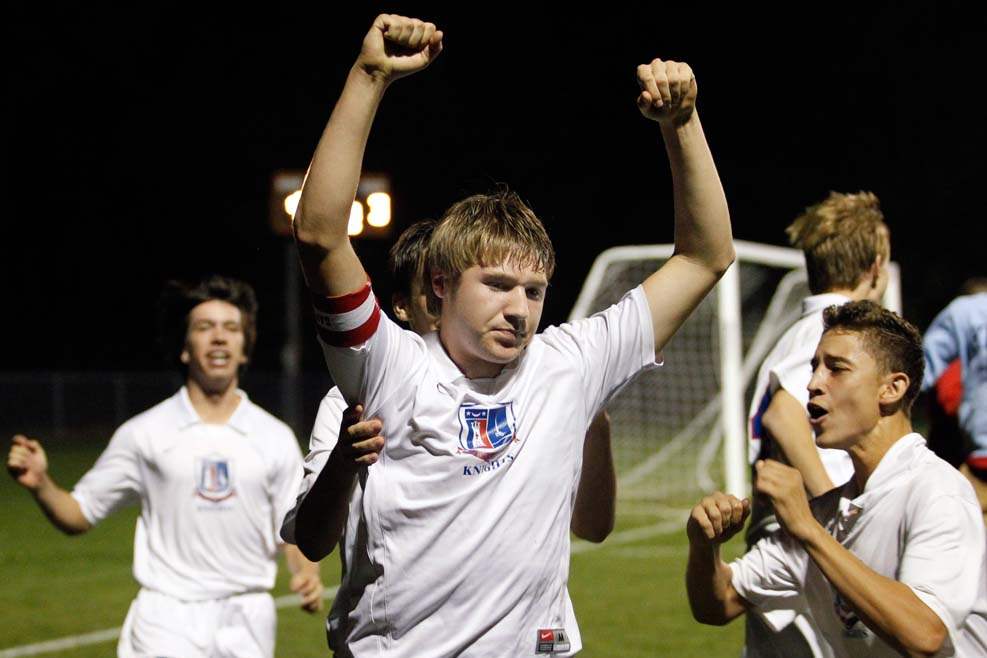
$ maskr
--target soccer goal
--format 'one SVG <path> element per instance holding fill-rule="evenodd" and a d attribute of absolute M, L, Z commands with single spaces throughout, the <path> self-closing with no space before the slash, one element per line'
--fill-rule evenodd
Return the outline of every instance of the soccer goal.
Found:
<path fill-rule="evenodd" d="M 618 515 L 678 516 L 692 507 L 702 494 L 718 488 L 744 497 L 748 492 L 747 437 L 746 422 L 747 408 L 759 365 L 782 332 L 801 315 L 801 301 L 808 293 L 803 256 L 799 250 L 736 240 L 737 261 L 664 349 L 664 367 L 643 373 L 611 400 L 607 408 L 612 420 L 614 457 L 618 475 Z M 574 321 L 608 307 L 658 268 L 673 254 L 673 245 L 616 247 L 603 252 L 594 263 L 569 318 Z M 898 267 L 892 262 L 885 306 L 900 312 L 900 279 Z"/>

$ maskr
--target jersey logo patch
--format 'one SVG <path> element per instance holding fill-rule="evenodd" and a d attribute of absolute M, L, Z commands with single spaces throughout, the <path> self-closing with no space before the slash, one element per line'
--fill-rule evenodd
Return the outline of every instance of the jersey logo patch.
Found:
<path fill-rule="evenodd" d="M 570 641 L 564 629 L 538 629 L 535 654 L 551 654 L 571 651 Z"/>
<path fill-rule="evenodd" d="M 235 494 L 231 461 L 220 456 L 212 455 L 210 456 L 196 459 L 196 488 L 198 496 L 207 500 L 218 502 L 229 498 Z"/>
<path fill-rule="evenodd" d="M 487 405 L 467 403 L 460 406 L 458 415 L 460 423 L 460 452 L 470 454 L 485 460 L 491 459 L 514 440 L 516 435 L 516 423 L 512 401 L 495 405 Z"/>

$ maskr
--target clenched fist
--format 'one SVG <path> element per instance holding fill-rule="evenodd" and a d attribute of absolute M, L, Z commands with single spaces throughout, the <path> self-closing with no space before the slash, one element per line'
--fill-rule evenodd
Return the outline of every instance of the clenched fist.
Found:
<path fill-rule="evenodd" d="M 637 67 L 637 78 L 641 91 L 637 100 L 638 108 L 645 117 L 663 124 L 678 125 L 686 122 L 693 115 L 697 93 L 697 84 L 691 67 L 685 63 L 655 59 L 649 64 L 643 64 Z"/>
<path fill-rule="evenodd" d="M 39 442 L 28 438 L 22 435 L 14 435 L 7 461 L 7 470 L 20 485 L 32 491 L 39 488 L 47 476 L 48 463 L 45 452 Z"/>
<path fill-rule="evenodd" d="M 441 52 L 443 34 L 434 24 L 411 18 L 381 13 L 376 19 L 364 39 L 359 57 L 357 61 L 357 66 L 372 77 L 388 83 L 426 68 Z"/>
<path fill-rule="evenodd" d="M 687 533 L 690 543 L 716 545 L 726 542 L 742 529 L 751 509 L 749 499 L 740 500 L 733 496 L 719 492 L 716 492 L 703 498 L 693 509 L 687 524 Z"/>

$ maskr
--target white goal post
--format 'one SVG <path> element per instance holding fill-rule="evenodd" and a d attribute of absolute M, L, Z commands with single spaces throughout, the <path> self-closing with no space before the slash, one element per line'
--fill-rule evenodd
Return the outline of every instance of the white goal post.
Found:
<path fill-rule="evenodd" d="M 808 294 L 801 250 L 736 240 L 737 261 L 664 349 L 665 366 L 641 375 L 612 399 L 608 407 L 613 421 L 613 440 L 621 513 L 688 510 L 700 494 L 719 487 L 738 496 L 748 496 L 747 432 L 746 422 L 749 394 L 761 362 L 782 332 L 800 316 L 802 298 Z M 568 320 L 584 318 L 614 303 L 672 255 L 673 244 L 616 247 L 601 253 L 593 264 Z M 901 307 L 900 272 L 893 262 L 884 305 L 900 313 Z"/>

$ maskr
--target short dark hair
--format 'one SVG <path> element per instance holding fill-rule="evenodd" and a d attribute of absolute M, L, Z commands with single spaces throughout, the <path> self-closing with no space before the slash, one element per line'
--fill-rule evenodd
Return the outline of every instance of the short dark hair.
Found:
<path fill-rule="evenodd" d="M 424 219 L 411 225 L 402 233 L 389 251 L 388 264 L 395 291 L 410 299 L 412 292 L 412 282 L 417 279 L 422 283 L 424 289 L 423 269 L 427 255 L 427 248 L 433 232 L 437 224 L 436 220 Z"/>
<path fill-rule="evenodd" d="M 921 335 L 917 328 L 897 314 L 869 300 L 861 300 L 827 308 L 824 312 L 824 331 L 852 332 L 862 336 L 865 347 L 885 373 L 904 372 L 909 378 L 909 386 L 902 401 L 906 415 L 910 415 L 911 406 L 919 393 L 924 373 L 924 360 Z"/>
<path fill-rule="evenodd" d="M 212 300 L 221 300 L 236 306 L 241 312 L 244 337 L 244 353 L 249 359 L 256 344 L 258 303 L 253 288 L 246 282 L 230 277 L 213 274 L 205 277 L 194 284 L 173 280 L 166 283 L 158 303 L 159 347 L 167 362 L 178 367 L 184 373 L 188 367 L 180 361 L 180 355 L 185 346 L 189 315 L 194 308 L 200 304 Z"/>

